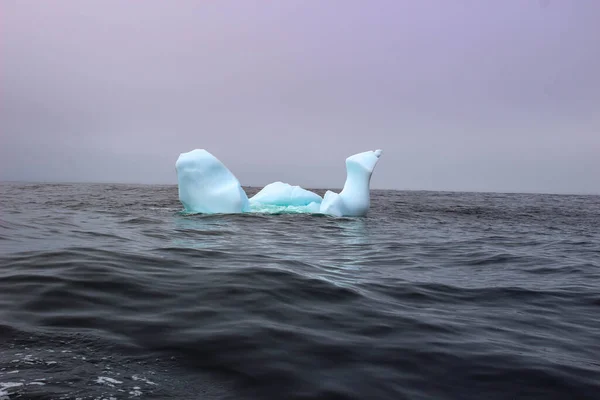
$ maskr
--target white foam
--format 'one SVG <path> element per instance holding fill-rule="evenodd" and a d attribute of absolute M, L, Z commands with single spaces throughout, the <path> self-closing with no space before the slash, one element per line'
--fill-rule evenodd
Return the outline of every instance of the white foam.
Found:
<path fill-rule="evenodd" d="M 5 383 L 0 383 L 0 400 L 8 400 L 10 399 L 8 391 L 4 390 L 7 389 L 12 388 L 19 387 L 23 386 L 23 383 L 17 382 L 7 382 Z"/>
<path fill-rule="evenodd" d="M 111 387 L 114 387 L 114 384 L 120 384 L 124 382 L 108 377 L 104 377 L 100 376 L 95 382 L 101 384 L 105 384 Z"/>
<path fill-rule="evenodd" d="M 9 382 L 5 383 L 0 383 L 0 388 L 1 386 L 3 390 L 4 389 L 10 388 L 23 386 L 23 383 L 19 382 Z"/>
<path fill-rule="evenodd" d="M 157 384 L 147 379 L 148 378 L 141 377 L 138 375 L 133 375 L 132 378 L 135 381 L 141 381 L 151 385 L 157 385 Z"/>

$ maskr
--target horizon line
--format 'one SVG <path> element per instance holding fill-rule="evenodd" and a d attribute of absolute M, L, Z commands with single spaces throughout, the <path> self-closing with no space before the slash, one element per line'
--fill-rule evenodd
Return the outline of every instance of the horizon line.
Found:
<path fill-rule="evenodd" d="M 429 192 L 444 193 L 503 194 L 525 194 L 548 195 L 577 196 L 600 196 L 600 192 L 561 192 L 539 191 L 524 191 L 478 190 L 452 189 L 433 189 L 397 188 L 371 187 L 370 191 L 386 191 L 409 192 Z M 156 183 L 124 182 L 98 181 L 50 181 L 28 180 L 0 180 L 0 184 L 11 183 L 24 184 L 69 185 L 80 184 L 103 185 L 126 185 L 149 186 L 178 186 L 178 183 Z M 310 187 L 309 190 L 342 190 L 342 188 L 322 187 Z M 247 188 L 261 188 L 265 185 L 242 185 L 241 186 Z"/>

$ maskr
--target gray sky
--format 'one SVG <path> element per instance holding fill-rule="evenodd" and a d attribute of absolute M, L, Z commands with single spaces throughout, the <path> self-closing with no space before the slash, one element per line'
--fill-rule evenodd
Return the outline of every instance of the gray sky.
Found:
<path fill-rule="evenodd" d="M 222 160 L 244 185 L 260 186 L 278 180 L 307 187 L 341 187 L 345 177 L 344 158 L 358 152 L 380 148 L 385 150 L 372 178 L 373 188 L 452 190 L 600 193 L 600 0 L 440 0 L 206 1 L 120 0 L 70 1 L 3 0 L 0 6 L 0 180 L 91 181 L 150 183 L 176 183 L 174 163 L 181 152 L 203 147 Z"/>

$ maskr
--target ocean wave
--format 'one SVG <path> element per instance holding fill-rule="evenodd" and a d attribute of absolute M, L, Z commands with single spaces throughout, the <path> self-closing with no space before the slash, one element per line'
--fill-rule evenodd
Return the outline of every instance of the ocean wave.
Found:
<path fill-rule="evenodd" d="M 12 398 L 135 398 L 338 399 L 416 399 L 595 398 L 600 389 L 598 289 L 600 284 L 598 202 L 595 197 L 372 191 L 372 209 L 366 218 L 336 218 L 288 213 L 235 215 L 181 215 L 175 186 L 91 185 L 11 185 L 3 191 L 3 212 L 0 228 L 0 358 L 0 394 Z"/>

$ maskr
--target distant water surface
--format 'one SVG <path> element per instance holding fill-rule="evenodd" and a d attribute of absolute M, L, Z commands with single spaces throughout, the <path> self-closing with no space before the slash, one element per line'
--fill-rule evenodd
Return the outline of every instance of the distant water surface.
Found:
<path fill-rule="evenodd" d="M 339 218 L 303 214 L 181 215 L 176 186 L 8 184 L 0 185 L 0 399 L 582 399 L 600 399 L 600 197 L 590 196 L 373 191 L 371 211 L 366 218 Z"/>

